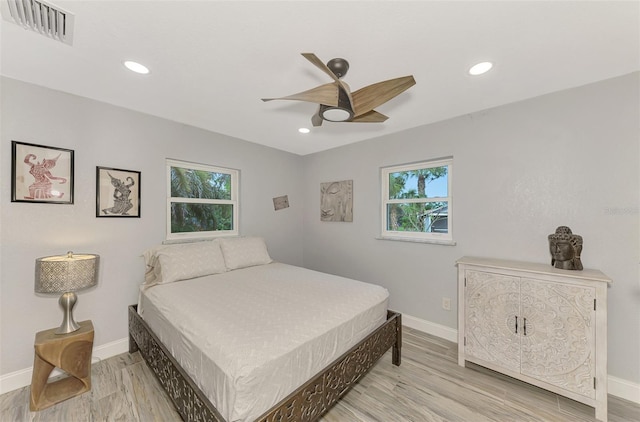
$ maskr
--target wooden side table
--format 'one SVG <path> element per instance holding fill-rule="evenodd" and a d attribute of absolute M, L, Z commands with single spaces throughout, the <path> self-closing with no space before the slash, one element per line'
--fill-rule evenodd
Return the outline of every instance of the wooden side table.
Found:
<path fill-rule="evenodd" d="M 41 331 L 36 334 L 34 346 L 35 350 L 34 364 L 31 387 L 30 410 L 35 411 L 44 409 L 60 402 L 81 394 L 91 389 L 91 360 L 94 334 L 94 330 L 91 320 L 79 322 L 80 329 L 72 333 L 66 334 L 55 334 L 57 328 Z M 68 377 L 49 383 L 47 381 L 52 371 L 57 367 L 67 373 Z"/>

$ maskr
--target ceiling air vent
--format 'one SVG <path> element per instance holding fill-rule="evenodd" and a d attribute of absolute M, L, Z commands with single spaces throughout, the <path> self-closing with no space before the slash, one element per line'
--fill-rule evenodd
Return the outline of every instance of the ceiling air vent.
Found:
<path fill-rule="evenodd" d="M 2 16 L 7 20 L 16 23 L 24 28 L 41 34 L 69 45 L 72 45 L 73 37 L 73 29 L 74 15 L 58 7 L 46 2 L 39 0 L 2 0 Z"/>

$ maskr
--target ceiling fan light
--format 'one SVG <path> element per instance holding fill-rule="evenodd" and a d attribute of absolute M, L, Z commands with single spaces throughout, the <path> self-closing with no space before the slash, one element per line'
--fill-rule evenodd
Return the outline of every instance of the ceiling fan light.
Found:
<path fill-rule="evenodd" d="M 326 106 L 321 108 L 320 114 L 323 119 L 328 121 L 335 122 L 342 122 L 350 120 L 353 116 L 353 113 L 349 110 L 344 108 L 336 107 L 332 107 Z"/>

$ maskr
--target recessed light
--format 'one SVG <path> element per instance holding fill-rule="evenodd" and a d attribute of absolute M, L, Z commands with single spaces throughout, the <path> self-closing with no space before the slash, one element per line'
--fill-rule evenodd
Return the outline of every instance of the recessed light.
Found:
<path fill-rule="evenodd" d="M 302 127 L 304 128 L 299 128 L 298 131 L 303 134 L 306 134 L 310 132 L 310 129 L 306 128 Z"/>
<path fill-rule="evenodd" d="M 150 73 L 150 70 L 145 66 L 139 63 L 132 61 L 125 61 L 124 64 L 125 67 L 134 72 L 141 74 L 146 74 Z"/>
<path fill-rule="evenodd" d="M 474 76 L 483 74 L 489 71 L 493 66 L 494 65 L 490 62 L 482 62 L 472 66 L 469 70 L 469 74 Z"/>

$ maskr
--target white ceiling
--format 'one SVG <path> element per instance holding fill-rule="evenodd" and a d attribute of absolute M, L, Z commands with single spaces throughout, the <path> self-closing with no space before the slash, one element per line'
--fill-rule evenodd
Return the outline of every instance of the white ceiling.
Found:
<path fill-rule="evenodd" d="M 73 1 L 54 0 L 50 2 L 76 15 L 72 47 L 1 20 L 1 75 L 132 109 L 302 155 L 388 134 L 472 112 L 640 70 L 640 3 L 636 1 L 344 1 L 99 1 L 95 0 Z M 337 56 L 348 60 L 351 68 L 344 79 L 354 90 L 378 81 L 413 74 L 418 84 L 375 110 L 391 117 L 384 123 L 326 123 L 313 129 L 309 120 L 316 110 L 315 104 L 290 101 L 261 102 L 260 98 L 285 96 L 331 81 L 328 77 L 301 56 L 301 52 L 313 52 L 325 62 Z M 487 60 L 495 62 L 495 68 L 484 76 L 472 77 L 466 73 L 471 64 Z M 148 66 L 152 73 L 142 77 L 123 68 L 123 60 L 136 60 Z M 296 130 L 303 126 L 311 128 L 311 133 L 303 135 Z"/>

